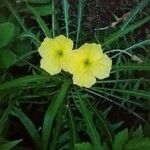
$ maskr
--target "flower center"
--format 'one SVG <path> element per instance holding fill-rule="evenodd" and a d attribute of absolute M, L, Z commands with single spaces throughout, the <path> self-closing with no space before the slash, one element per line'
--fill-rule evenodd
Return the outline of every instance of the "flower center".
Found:
<path fill-rule="evenodd" d="M 58 52 L 58 56 L 61 57 L 63 56 L 63 53 L 60 49 Z"/>
<path fill-rule="evenodd" d="M 84 61 L 84 65 L 87 66 L 89 66 L 91 63 L 89 59 L 85 59 Z"/>

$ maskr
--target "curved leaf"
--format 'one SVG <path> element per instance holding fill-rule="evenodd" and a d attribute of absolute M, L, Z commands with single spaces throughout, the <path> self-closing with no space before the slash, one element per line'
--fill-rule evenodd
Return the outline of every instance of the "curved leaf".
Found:
<path fill-rule="evenodd" d="M 59 109 L 63 102 L 69 86 L 69 82 L 68 81 L 64 83 L 61 90 L 60 89 L 60 93 L 55 97 L 53 99 L 48 108 L 44 117 L 43 127 L 42 132 L 42 148 L 40 149 L 44 150 L 47 150 L 48 147 L 49 139 L 51 132 L 53 122 Z"/>
<path fill-rule="evenodd" d="M 16 108 L 12 110 L 11 114 L 16 117 L 20 119 L 21 122 L 24 126 L 34 141 L 36 145 L 37 148 L 40 148 L 41 144 L 41 139 L 37 129 L 36 128 L 32 121 L 20 110 Z"/>
<path fill-rule="evenodd" d="M 14 33 L 14 25 L 13 24 L 9 22 L 4 22 L 6 23 L 1 23 L 0 26 L 0 48 L 6 46 L 8 45 L 6 44 L 9 44 L 13 37 Z"/>

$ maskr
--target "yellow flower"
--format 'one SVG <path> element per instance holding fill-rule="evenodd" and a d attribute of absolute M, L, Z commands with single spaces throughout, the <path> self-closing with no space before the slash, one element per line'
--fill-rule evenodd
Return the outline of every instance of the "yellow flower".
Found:
<path fill-rule="evenodd" d="M 68 67 L 68 65 L 67 61 L 68 55 L 71 51 L 73 47 L 73 41 L 71 39 L 64 37 L 66 36 L 61 35 L 53 39 L 51 39 L 47 37 L 44 40 L 38 50 L 42 58 L 40 67 L 44 69 L 46 71 L 52 75 L 60 73 L 62 69 L 65 71 L 67 71 Z"/>
<path fill-rule="evenodd" d="M 94 84 L 96 83 L 96 78 L 101 79 L 105 79 L 103 78 L 109 77 L 110 72 L 112 64 L 112 60 L 105 54 L 102 51 L 101 45 L 99 44 L 90 44 L 86 43 L 78 49 L 72 52 L 71 56 L 71 60 L 69 70 L 73 75 L 73 83 L 80 86 L 81 87 L 85 87 L 89 88 L 90 87 Z"/>

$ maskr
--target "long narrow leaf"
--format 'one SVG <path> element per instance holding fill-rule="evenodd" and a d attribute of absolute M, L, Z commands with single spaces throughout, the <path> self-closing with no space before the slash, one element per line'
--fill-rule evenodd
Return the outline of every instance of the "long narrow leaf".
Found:
<path fill-rule="evenodd" d="M 123 29 L 132 21 L 130 20 L 134 21 L 132 20 L 137 16 L 139 12 L 141 12 L 142 9 L 148 4 L 148 0 L 143 0 L 139 3 L 138 3 L 136 7 L 132 10 L 130 14 L 126 19 L 121 27 L 121 30 L 125 30 Z"/>
<path fill-rule="evenodd" d="M 59 109 L 63 102 L 69 86 L 69 83 L 67 82 L 66 81 L 63 85 L 61 90 L 59 94 L 54 98 L 50 104 L 44 117 L 43 127 L 42 132 L 42 148 L 40 149 L 44 150 L 47 150 L 49 141 L 49 139 L 51 132 L 53 122 Z"/>
<path fill-rule="evenodd" d="M 27 76 L 12 80 L 13 81 L 8 81 L 0 85 L 0 91 L 12 88 L 18 88 L 16 87 L 26 86 L 30 83 L 42 81 L 48 81 L 49 77 L 47 76 L 33 75 L 29 75 L 31 76 Z"/>
<path fill-rule="evenodd" d="M 77 97 L 79 102 L 79 106 L 78 109 L 80 106 L 80 110 L 83 116 L 86 123 L 87 128 L 89 136 L 90 136 L 92 143 L 93 141 L 94 150 L 101 150 L 103 149 L 101 144 L 100 137 L 97 131 L 95 126 L 94 125 L 93 119 L 92 118 L 91 113 L 87 107 L 85 103 L 85 100 L 81 97 L 83 96 L 79 93 L 80 92 L 76 90 Z"/>
<path fill-rule="evenodd" d="M 124 90 L 118 89 L 106 88 L 99 87 L 95 88 L 92 89 L 98 89 L 106 91 L 112 91 L 122 93 L 126 94 L 124 93 L 129 94 L 136 97 L 138 96 L 148 99 L 150 98 L 150 93 L 143 91 L 136 91 Z"/>
<path fill-rule="evenodd" d="M 69 9 L 69 5 L 68 0 L 62 0 L 63 8 L 64 15 L 65 23 L 66 32 L 66 36 L 69 37 L 69 11 L 68 13 Z"/>
<path fill-rule="evenodd" d="M 55 36 L 55 32 L 56 28 L 55 21 L 56 21 L 55 18 L 56 20 L 55 15 L 55 5 L 54 0 L 52 0 L 52 11 L 53 9 L 52 18 L 52 31 L 53 39 Z"/>
<path fill-rule="evenodd" d="M 83 4 L 84 0 L 78 0 L 78 11 L 77 24 L 77 31 L 76 44 L 76 49 L 78 45 L 79 38 L 81 27 L 81 23 L 83 12 Z"/>
<path fill-rule="evenodd" d="M 113 145 L 113 136 L 112 131 L 110 126 L 106 120 L 103 115 L 100 111 L 98 112 L 92 105 L 89 101 L 87 102 L 96 116 L 97 119 L 99 120 L 101 128 L 103 128 L 103 131 L 104 129 L 106 133 L 109 138 L 111 145 Z"/>
<path fill-rule="evenodd" d="M 13 148 L 23 140 L 16 140 L 14 141 L 3 144 L 0 145 L 0 150 L 11 150 Z"/>
<path fill-rule="evenodd" d="M 149 21 L 150 20 L 150 16 L 149 16 L 145 18 L 144 19 L 133 24 L 127 27 L 123 30 L 120 30 L 112 34 L 106 38 L 104 44 L 103 42 L 103 46 L 107 46 L 111 44 L 115 41 L 127 34 L 132 31 L 143 25 L 145 23 Z"/>
<path fill-rule="evenodd" d="M 12 13 L 15 17 L 18 22 L 24 31 L 26 32 L 27 30 L 22 20 L 21 19 L 21 18 L 18 13 L 15 9 L 15 7 L 14 9 L 10 1 L 8 0 L 4 0 L 8 8 Z"/>
<path fill-rule="evenodd" d="M 70 148 L 71 150 L 75 150 L 76 138 L 75 124 L 75 123 L 72 112 L 70 106 L 68 108 L 69 119 L 68 117 L 68 123 L 70 130 Z"/>
<path fill-rule="evenodd" d="M 8 119 L 8 117 L 10 113 L 13 108 L 15 102 L 13 101 L 12 101 L 7 108 L 0 119 L 0 135 L 1 135 L 3 130 L 5 126 L 5 124 Z"/>
<path fill-rule="evenodd" d="M 19 118 L 19 119 L 26 129 L 34 141 L 36 145 L 37 148 L 39 149 L 41 145 L 41 139 L 37 129 L 31 120 L 20 110 L 16 108 L 11 112 L 12 115 L 18 118 Z"/>
<path fill-rule="evenodd" d="M 127 64 L 115 65 L 114 64 L 113 69 L 118 71 L 119 70 L 125 71 L 128 70 L 135 70 L 146 71 L 150 71 L 150 64 L 148 63 L 142 63 L 138 64 L 134 63 L 131 63 Z"/>
<path fill-rule="evenodd" d="M 28 7 L 31 12 L 32 10 L 32 12 L 34 15 L 36 19 L 36 20 L 38 23 L 40 27 L 45 35 L 45 36 L 50 37 L 52 37 L 51 33 L 47 25 L 41 17 L 34 9 L 35 8 L 33 8 L 27 4 L 27 8 Z"/>
<path fill-rule="evenodd" d="M 57 116 L 56 119 L 56 124 L 53 134 L 54 132 L 54 135 L 52 141 L 50 145 L 50 150 L 56 150 L 57 148 L 57 142 L 61 128 L 61 126 L 63 119 L 63 113 L 64 105 L 61 105 L 60 111 L 59 111 Z"/>

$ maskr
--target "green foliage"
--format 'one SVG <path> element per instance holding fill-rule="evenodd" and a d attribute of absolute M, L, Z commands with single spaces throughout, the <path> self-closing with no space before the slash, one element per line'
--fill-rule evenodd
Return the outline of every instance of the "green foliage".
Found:
<path fill-rule="evenodd" d="M 85 100 L 83 99 L 81 94 L 76 90 L 77 95 L 79 103 L 79 107 L 78 107 L 80 110 L 83 116 L 87 126 L 87 131 L 90 137 L 92 142 L 93 142 L 94 149 L 97 150 L 99 149 L 100 150 L 102 149 L 101 141 L 100 140 L 99 135 L 94 125 L 94 123 L 90 112 L 86 106 L 85 102 L 84 102 Z"/>
<path fill-rule="evenodd" d="M 149 1 L 148 3 L 148 0 L 143 0 L 139 3 L 138 3 L 136 7 L 132 10 L 130 14 L 126 19 L 121 27 L 121 30 L 125 30 L 124 29 L 131 21 L 132 20 L 139 14 L 137 13 L 140 13 L 145 6 L 148 5 Z"/>
<path fill-rule="evenodd" d="M 93 150 L 93 148 L 91 144 L 89 143 L 78 143 L 80 144 L 75 144 L 75 146 L 76 150 Z"/>
<path fill-rule="evenodd" d="M 0 68 L 6 68 L 6 69 L 15 64 L 17 60 L 17 58 L 16 56 L 12 51 L 8 50 L 4 49 L 6 50 L 0 50 Z"/>
<path fill-rule="evenodd" d="M 148 16 L 142 20 L 139 21 L 131 25 L 130 25 L 123 30 L 119 30 L 116 32 L 110 35 L 106 38 L 104 43 L 103 46 L 109 46 L 110 45 L 117 40 L 122 37 L 131 32 L 139 27 L 143 26 L 142 25 L 150 20 L 150 16 Z"/>
<path fill-rule="evenodd" d="M 39 14 L 35 9 L 28 5 L 27 5 L 29 9 L 34 15 L 36 19 L 36 20 L 38 23 L 43 32 L 44 32 L 45 36 L 50 37 L 51 37 L 51 33 L 48 27 Z"/>
<path fill-rule="evenodd" d="M 41 145 L 41 141 L 40 136 L 38 132 L 38 131 L 35 126 L 29 118 L 20 110 L 16 108 L 12 110 L 11 113 L 12 115 L 20 119 L 21 122 L 24 126 L 34 141 L 37 147 L 37 149 L 39 149 Z"/>
<path fill-rule="evenodd" d="M 3 150 L 11 150 L 13 148 L 23 140 L 14 140 L 16 141 L 9 142 L 2 144 L 0 144 L 0 149 Z"/>
<path fill-rule="evenodd" d="M 150 148 L 150 139 L 148 138 L 143 138 L 137 137 L 135 138 L 134 138 L 128 141 L 125 145 L 124 149 L 127 150 L 143 150 L 141 149 L 149 150 Z"/>
<path fill-rule="evenodd" d="M 149 75 L 150 67 L 148 46 L 150 42 L 148 28 L 145 24 L 150 20 L 146 7 L 149 1 L 143 0 L 136 4 L 133 9 L 127 8 L 119 8 L 122 12 L 131 11 L 125 20 L 113 27 L 99 28 L 104 24 L 92 24 L 95 13 L 92 17 L 87 16 L 88 12 L 86 7 L 89 5 L 89 1 L 79 0 L 78 1 L 58 0 L 19 0 L 15 1 L 11 0 L 5 0 L 0 2 L 0 150 L 19 149 L 17 150 L 30 149 L 45 150 L 49 149 L 54 150 L 112 150 L 150 150 L 150 127 L 148 117 L 150 105 L 149 82 L 150 84 Z M 70 77 L 64 72 L 58 75 L 51 76 L 39 68 L 40 58 L 37 50 L 45 36 L 50 37 L 54 37 L 61 34 L 65 35 L 72 39 L 76 42 L 73 48 L 77 48 L 84 42 L 104 41 L 102 44 L 104 52 L 111 57 L 113 62 L 112 71 L 109 77 L 103 80 L 97 80 L 97 83 L 91 88 L 87 89 L 77 87 L 70 82 Z M 98 6 L 93 6 L 93 13 Z M 31 145 L 25 142 L 31 140 Z M 21 133 L 15 134 L 21 129 Z M 135 55 L 137 59 L 132 59 Z M 106 21 L 107 26 L 110 23 Z M 18 140 L 12 141 L 15 139 L 24 139 Z M 103 16 L 107 20 L 107 16 Z M 104 9 L 102 5 L 101 9 Z"/>
<path fill-rule="evenodd" d="M 36 12 L 41 16 L 46 16 L 52 14 L 54 10 L 52 9 L 52 5 L 48 3 L 49 4 L 37 5 L 33 6 L 35 5 L 31 5 Z M 23 9 L 20 11 L 32 14 L 35 14 L 33 12 L 28 9 Z"/>
<path fill-rule="evenodd" d="M 66 95 L 68 89 L 69 83 L 67 82 L 66 81 L 63 85 L 61 90 L 59 94 L 55 97 L 54 98 L 50 105 L 49 106 L 45 115 L 44 118 L 42 133 L 42 145 L 41 149 L 43 150 L 47 150 L 49 142 L 49 138 L 51 133 L 52 125 L 58 111 L 64 101 L 64 99 Z"/>
<path fill-rule="evenodd" d="M 150 64 L 148 63 L 142 63 L 138 64 L 132 63 L 127 63 L 125 64 L 114 65 L 113 68 L 113 69 L 119 71 L 120 70 L 124 70 L 122 71 L 126 70 L 130 71 L 131 70 L 135 70 L 146 71 L 150 71 Z"/>
<path fill-rule="evenodd" d="M 69 0 L 62 0 L 63 9 L 64 13 L 65 26 L 66 32 L 66 36 L 69 37 L 69 6 L 70 8 L 68 1 Z"/>
<path fill-rule="evenodd" d="M 4 22 L 6 23 L 1 23 L 0 26 L 0 48 L 1 48 L 8 45 L 12 40 L 14 35 L 14 24 L 13 24 L 9 22 Z"/>
<path fill-rule="evenodd" d="M 122 150 L 125 144 L 128 140 L 128 130 L 126 129 L 120 132 L 115 136 L 115 140 L 113 146 L 113 150 Z"/>
<path fill-rule="evenodd" d="M 41 0 L 43 1 L 39 0 L 25 0 L 30 3 L 35 3 L 42 4 L 49 3 L 51 1 L 49 0 Z"/>

